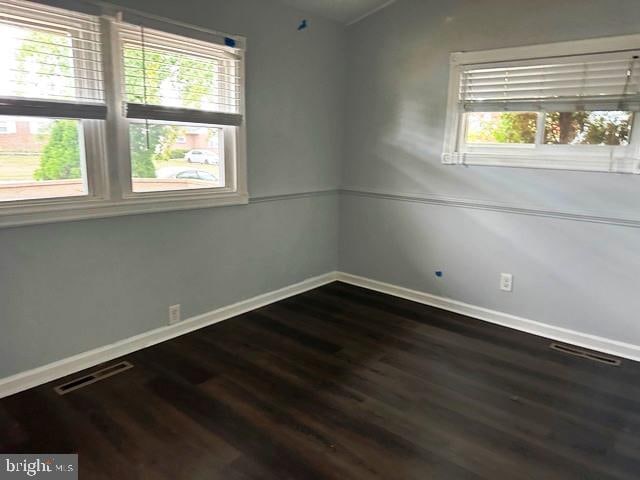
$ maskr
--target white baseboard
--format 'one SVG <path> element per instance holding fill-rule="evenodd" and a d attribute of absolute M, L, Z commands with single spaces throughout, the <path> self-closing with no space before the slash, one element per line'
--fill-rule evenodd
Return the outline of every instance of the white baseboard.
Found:
<path fill-rule="evenodd" d="M 101 347 L 85 352 L 30 370 L 0 379 L 0 398 L 14 394 L 77 372 L 130 353 L 168 340 L 256 309 L 281 300 L 335 281 L 337 277 L 337 272 L 331 272 L 319 276 L 307 279 L 301 282 L 220 308 L 210 312 L 187 319 L 177 324 L 159 328 Z"/>
<path fill-rule="evenodd" d="M 36 368 L 0 380 L 0 398 L 14 394 L 77 372 L 202 328 L 338 280 L 350 284 L 428 305 L 536 335 L 633 360 L 640 361 L 640 346 L 557 327 L 501 312 L 414 290 L 343 272 L 330 272 L 280 289 L 232 304 L 204 314 L 187 319 L 177 324 L 163 327 Z"/>
<path fill-rule="evenodd" d="M 339 281 L 439 308 L 528 333 L 562 342 L 605 353 L 637 361 L 640 361 L 640 346 L 554 326 L 509 314 L 414 290 L 343 272 L 338 272 L 335 278 Z"/>

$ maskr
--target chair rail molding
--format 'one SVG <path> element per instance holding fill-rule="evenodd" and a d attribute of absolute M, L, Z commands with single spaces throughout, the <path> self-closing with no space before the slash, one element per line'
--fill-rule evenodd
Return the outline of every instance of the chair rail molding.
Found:
<path fill-rule="evenodd" d="M 429 204 L 453 207 L 486 210 L 514 214 L 558 218 L 567 220 L 606 224 L 629 227 L 640 228 L 640 218 L 632 218 L 614 217 L 607 215 L 600 215 L 585 211 L 571 211 L 551 210 L 530 205 L 498 202 L 445 195 L 440 194 L 396 192 L 353 186 L 343 186 L 340 190 L 340 194 L 405 202 Z"/>

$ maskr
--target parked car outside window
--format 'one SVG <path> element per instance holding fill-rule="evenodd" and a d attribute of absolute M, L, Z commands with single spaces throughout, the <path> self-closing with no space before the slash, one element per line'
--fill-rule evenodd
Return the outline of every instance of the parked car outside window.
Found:
<path fill-rule="evenodd" d="M 190 163 L 215 164 L 219 163 L 219 155 L 215 152 L 207 150 L 191 150 L 185 155 L 186 160 Z"/>

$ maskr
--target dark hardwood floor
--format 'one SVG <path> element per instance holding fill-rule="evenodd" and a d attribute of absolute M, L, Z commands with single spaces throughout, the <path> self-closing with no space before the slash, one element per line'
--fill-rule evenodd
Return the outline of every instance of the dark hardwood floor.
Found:
<path fill-rule="evenodd" d="M 551 351 L 548 340 L 341 283 L 335 283 L 124 357 L 135 365 L 133 369 L 60 397 L 51 389 L 61 381 L 0 400 L 0 452 L 79 453 L 81 478 L 88 479 L 420 479 L 562 479 L 640 479 L 640 364 L 626 360 L 617 368 Z"/>

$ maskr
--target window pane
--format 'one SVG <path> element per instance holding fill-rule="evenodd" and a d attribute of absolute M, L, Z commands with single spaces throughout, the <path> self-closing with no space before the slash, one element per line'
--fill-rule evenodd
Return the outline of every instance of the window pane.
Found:
<path fill-rule="evenodd" d="M 582 111 L 578 112 L 555 112 L 546 114 L 544 142 L 548 144 L 593 145 L 628 145 L 633 117 L 633 113 L 626 111 Z"/>
<path fill-rule="evenodd" d="M 73 119 L 60 120 L 29 117 L 5 117 L 0 117 L 0 201 L 76 196 L 87 194 L 82 128 L 81 121 Z"/>
<path fill-rule="evenodd" d="M 134 192 L 164 191 L 225 187 L 224 141 L 222 127 L 196 126 L 177 124 L 130 122 L 130 131 L 132 183 Z"/>
<path fill-rule="evenodd" d="M 216 56 L 206 52 L 198 52 L 198 54 L 180 53 L 173 49 L 147 45 L 145 49 L 133 42 L 125 42 L 123 50 L 123 59 L 125 78 L 125 97 L 128 102 L 233 113 L 239 112 L 239 87 L 237 79 L 237 61 Z"/>
<path fill-rule="evenodd" d="M 535 143 L 537 124 L 537 113 L 533 112 L 475 112 L 466 114 L 467 129 L 466 142 L 473 144 L 531 144 Z"/>
<path fill-rule="evenodd" d="M 98 32 L 93 34 L 83 33 L 87 40 L 77 39 L 78 32 L 73 33 L 73 29 L 65 30 L 61 27 L 48 26 L 41 28 L 11 24 L 19 21 L 15 20 L 4 23 L 0 19 L 0 66 L 0 96 L 42 99 L 67 100 L 81 102 L 98 102 L 103 100 L 102 87 L 102 80 L 99 45 L 96 41 L 99 37 Z M 81 28 L 97 28 L 97 23 L 83 24 Z"/>

